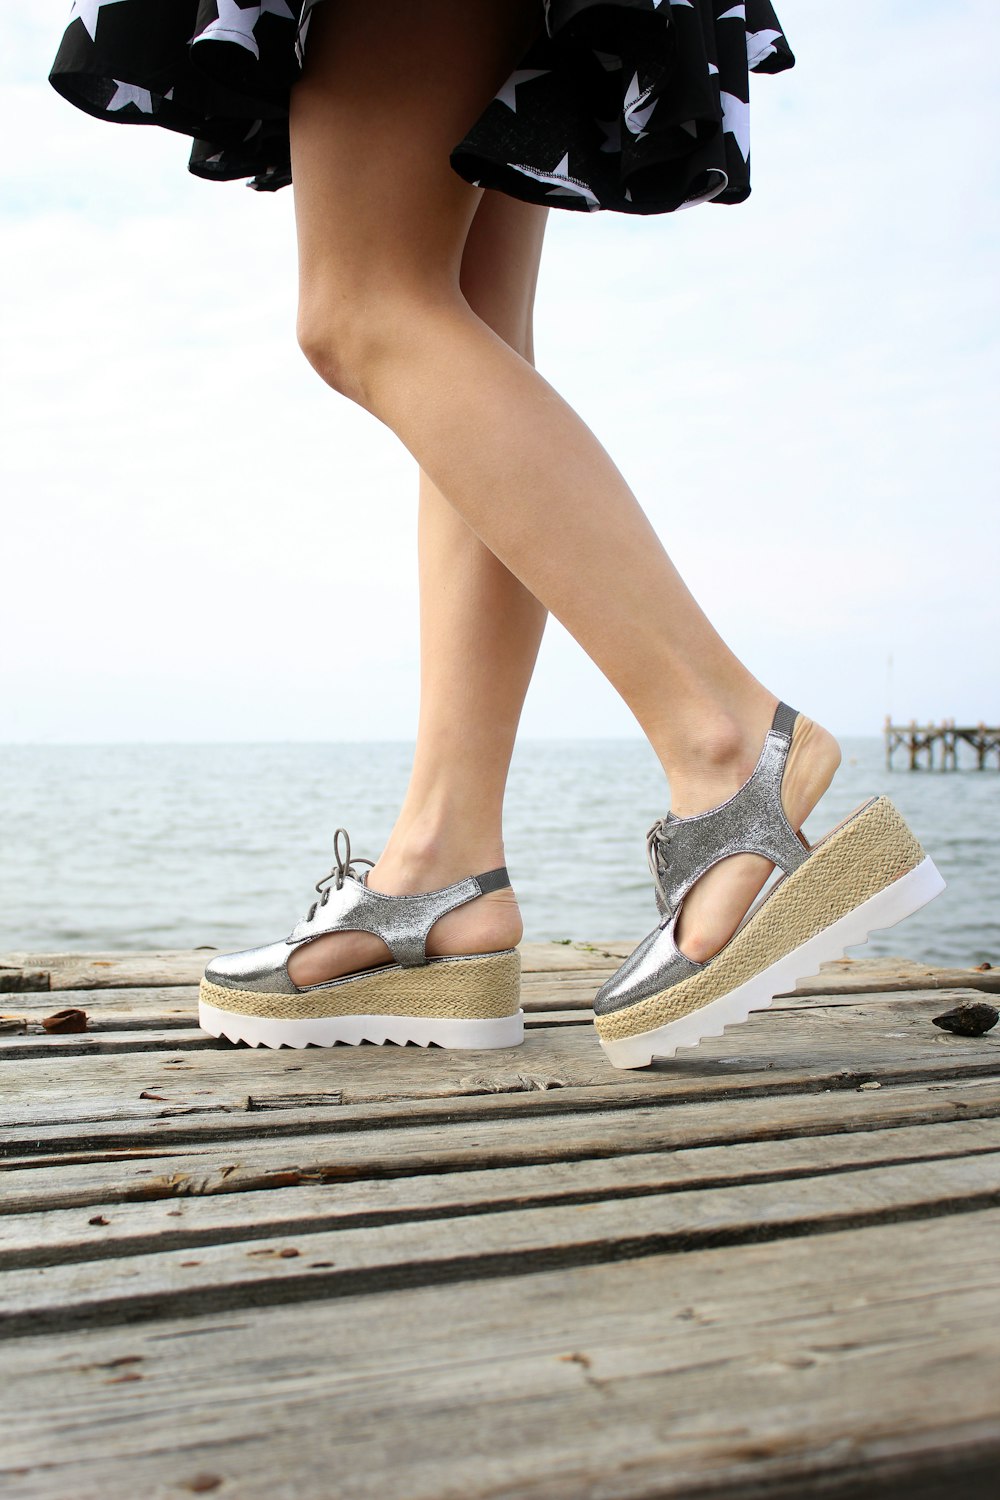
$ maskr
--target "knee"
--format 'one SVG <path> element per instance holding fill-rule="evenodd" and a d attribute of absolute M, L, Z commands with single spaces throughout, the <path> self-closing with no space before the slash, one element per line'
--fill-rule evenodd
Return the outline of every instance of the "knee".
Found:
<path fill-rule="evenodd" d="M 301 293 L 296 329 L 299 346 L 314 369 L 329 386 L 364 408 L 380 416 L 385 386 L 399 366 L 413 356 L 416 348 L 434 342 L 448 313 L 448 298 L 434 288 L 402 286 L 395 280 L 388 285 L 364 283 L 348 286 L 343 283 Z"/>
<path fill-rule="evenodd" d="M 364 316 L 364 299 L 359 296 L 311 296 L 300 297 L 296 328 L 299 347 L 312 367 L 330 387 L 360 405 L 367 405 L 367 372 L 374 361 L 375 319 Z"/>

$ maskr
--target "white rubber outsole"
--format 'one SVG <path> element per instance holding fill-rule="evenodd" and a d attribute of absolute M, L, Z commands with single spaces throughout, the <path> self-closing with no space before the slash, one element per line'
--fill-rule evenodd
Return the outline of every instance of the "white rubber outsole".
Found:
<path fill-rule="evenodd" d="M 470 1020 L 398 1016 L 385 1014 L 351 1015 L 298 1019 L 265 1018 L 227 1011 L 199 1001 L 199 1024 L 208 1034 L 257 1047 L 301 1049 L 310 1046 L 329 1047 L 340 1044 L 354 1046 L 362 1043 L 431 1046 L 460 1050 L 485 1050 L 520 1046 L 524 1036 L 523 1011 L 501 1018 Z"/>
<path fill-rule="evenodd" d="M 768 1008 L 775 996 L 793 989 L 800 979 L 816 974 L 822 963 L 841 957 L 845 949 L 865 942 L 872 932 L 893 926 L 934 899 L 946 885 L 929 856 L 916 867 L 733 991 L 664 1026 L 629 1037 L 600 1042 L 612 1066 L 622 1069 L 646 1067 L 657 1057 L 670 1058 L 680 1048 L 693 1047 L 706 1038 L 722 1035 L 726 1027 L 747 1021 L 751 1012 Z"/>

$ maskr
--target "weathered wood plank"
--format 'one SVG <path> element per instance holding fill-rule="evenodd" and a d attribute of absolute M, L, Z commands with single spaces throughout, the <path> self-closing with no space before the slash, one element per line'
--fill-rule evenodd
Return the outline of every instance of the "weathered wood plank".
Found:
<path fill-rule="evenodd" d="M 405 1111 L 347 1121 L 362 1128 L 336 1129 L 340 1109 L 321 1111 L 334 1128 L 321 1132 L 216 1143 L 209 1141 L 92 1153 L 90 1159 L 42 1158 L 46 1165 L 12 1165 L 0 1175 L 0 1211 L 10 1214 L 128 1202 L 183 1198 L 238 1193 L 317 1182 L 340 1183 L 368 1178 L 408 1176 L 577 1161 L 737 1143 L 877 1130 L 907 1124 L 986 1119 L 994 1131 L 1000 1112 L 1000 1080 L 974 1086 L 931 1086 L 741 1099 L 736 1109 L 730 1099 L 622 1110 L 609 1099 L 602 1109 L 560 1114 L 541 1120 L 535 1115 L 489 1118 L 469 1109 L 450 1118 L 439 1101 L 424 1120 L 409 1120 Z"/>
<path fill-rule="evenodd" d="M 817 994 L 870 993 L 947 988 L 969 988 L 985 991 L 1000 991 L 1000 965 L 988 966 L 952 967 L 928 965 L 903 957 L 888 956 L 880 958 L 843 958 L 822 963 L 819 975 L 803 979 L 791 994 L 801 997 Z M 635 944 L 617 939 L 576 945 L 596 957 L 605 956 L 609 964 L 616 966 L 631 952 Z"/>
<path fill-rule="evenodd" d="M 1000 1151 L 967 1158 L 948 1158 L 805 1177 L 629 1197 L 392 1224 L 383 1227 L 295 1233 L 293 1245 L 287 1237 L 201 1246 L 194 1256 L 186 1250 L 147 1253 L 116 1260 L 111 1276 L 107 1262 L 75 1262 L 7 1272 L 0 1288 L 0 1337 L 108 1323 L 324 1296 L 344 1296 L 402 1286 L 486 1276 L 520 1276 L 530 1270 L 769 1237 L 1000 1205 Z"/>
<path fill-rule="evenodd" d="M 535 1078 L 548 1087 L 612 1087 L 624 1093 L 643 1093 L 669 1077 L 676 1089 L 729 1089 L 831 1087 L 854 1069 L 872 1081 L 983 1074 L 1000 1069 L 1000 1035 L 964 1039 L 939 1030 L 930 1023 L 939 1000 L 873 999 L 868 1003 L 823 1010 L 821 1023 L 814 1012 L 765 1012 L 697 1050 L 636 1073 L 610 1070 L 588 1028 L 531 1028 L 522 1047 L 508 1053 L 447 1053 L 432 1049 L 348 1048 L 254 1053 L 244 1048 L 25 1059 L 4 1076 L 0 1124 L 7 1126 L 136 1118 L 164 1109 L 232 1110 L 245 1108 L 248 1093 L 291 1100 L 297 1091 L 313 1095 L 334 1083 L 346 1103 L 383 1099 L 458 1096 L 507 1088 L 504 1076 Z"/>
<path fill-rule="evenodd" d="M 121 988 L 74 991 L 72 1005 L 84 1010 L 88 1017 L 88 1031 L 158 1029 L 190 1026 L 197 1023 L 198 991 L 194 985 L 132 989 Z M 590 1019 L 592 1001 L 601 976 L 568 971 L 554 978 L 542 974 L 525 976 L 522 991 L 522 1007 L 528 1014 L 577 1010 L 584 1022 Z M 0 1009 L 4 1015 L 23 1019 L 31 1033 L 41 1035 L 40 1024 L 42 1018 L 63 1007 L 65 1002 L 49 992 L 20 994 L 7 999 Z M 17 1037 L 0 1035 L 0 1059 L 8 1049 L 17 1051 Z M 59 1045 L 69 1045 L 71 1038 L 61 1038 Z"/>
<path fill-rule="evenodd" d="M 173 1496 L 225 1454 L 224 1487 L 247 1500 L 278 1495 L 293 1473 L 295 1500 L 327 1500 L 335 1454 L 350 1453 L 345 1496 L 431 1500 L 708 1495 L 801 1498 L 803 1473 L 814 1473 L 825 1496 L 922 1495 L 913 1457 L 919 1447 L 947 1492 L 967 1500 L 1000 1453 L 995 1384 L 986 1371 L 999 1302 L 992 1248 L 999 1220 L 980 1205 L 1000 1202 L 1000 1037 L 952 1038 L 929 1025 L 941 1008 L 1000 985 L 996 970 L 933 970 L 896 960 L 833 965 L 750 1024 L 684 1057 L 634 1076 L 607 1069 L 587 1022 L 593 990 L 631 944 L 551 944 L 524 953 L 529 1040 L 517 1053 L 461 1055 L 381 1048 L 267 1055 L 212 1042 L 194 1029 L 195 981 L 208 954 L 25 956 L 0 982 L 67 986 L 74 998 L 29 987 L 0 1004 L 35 1029 L 3 1047 L 5 1130 L 0 1262 L 8 1267 L 7 1331 L 74 1326 L 76 1344 L 54 1332 L 6 1343 L 39 1372 L 45 1438 L 24 1449 L 33 1472 L 7 1477 L 49 1500 L 114 1493 Z M 159 1404 L 144 1361 L 96 1371 L 95 1351 L 138 1336 L 152 1350 L 184 1349 L 206 1372 L 195 1408 L 182 1382 Z M 538 1356 L 538 1286 L 560 1299 L 548 1326 L 609 1333 L 597 1356 L 579 1346 Z M 725 1258 L 719 1302 L 708 1311 L 674 1301 L 693 1262 L 707 1281 Z M 400 1309 L 432 1304 L 450 1353 L 435 1363 Z M 80 1036 L 43 1036 L 39 1018 L 69 1003 L 88 1009 L 94 1030 Z M 310 1328 L 317 1359 L 300 1344 L 278 1397 L 271 1376 L 288 1351 L 260 1331 Z M 794 1341 L 805 1319 L 826 1321 L 807 1351 L 760 1364 L 760 1341 Z M 502 1334 L 477 1341 L 475 1309 L 503 1307 Z M 61 1400 L 68 1348 L 83 1349 L 70 1411 Z M 121 1462 L 75 1436 L 112 1425 Z M 258 1365 L 219 1362 L 229 1326 Z M 599 1286 L 636 1289 L 609 1310 L 586 1299 Z M 193 1469 L 176 1473 L 179 1402 Z M 345 1320 L 364 1345 L 344 1381 Z M 138 1318 L 146 1329 L 102 1333 L 98 1321 Z M 797 1316 L 788 1275 L 812 1298 Z M 594 1271 L 537 1269 L 597 1260 Z M 476 1433 L 468 1461 L 455 1459 L 468 1432 Z M 815 1368 L 814 1400 L 795 1410 Z M 342 1427 L 328 1448 L 331 1401 Z M 608 1458 L 606 1431 L 628 1439 Z M 56 1450 L 70 1432 L 69 1470 Z"/>
<path fill-rule="evenodd" d="M 20 952 L 0 954 L 0 992 L 184 985 L 196 985 L 207 960 L 216 949 L 207 948 L 196 950 L 170 950 L 144 953 L 128 952 L 39 954 Z M 965 988 L 1000 992 L 1000 968 L 949 968 L 926 965 L 903 958 L 891 957 L 871 960 L 843 959 L 824 964 L 819 975 L 798 985 L 795 994 L 857 991 L 877 992 L 912 989 Z M 634 948 L 634 941 L 614 940 L 590 943 L 526 942 L 520 945 L 524 974 L 558 974 L 564 971 L 611 971 Z"/>
<path fill-rule="evenodd" d="M 102 1201 L 102 1194 L 120 1191 L 121 1201 L 225 1189 L 211 1183 L 234 1185 L 245 1172 L 254 1188 L 266 1183 L 252 1176 L 259 1148 L 283 1170 L 317 1172 L 329 1179 L 560 1160 L 748 1140 L 769 1140 L 962 1119 L 996 1119 L 1000 1114 L 1000 1078 L 927 1083 L 741 1097 L 736 1110 L 729 1094 L 712 1101 L 679 1097 L 669 1080 L 649 1095 L 630 1099 L 614 1089 L 565 1089 L 470 1095 L 451 1100 L 396 1101 L 340 1106 L 335 1093 L 305 1109 L 250 1110 L 226 1115 L 164 1115 L 152 1119 L 6 1131 L 6 1161 L 0 1164 L 0 1212 Z"/>
<path fill-rule="evenodd" d="M 990 992 L 1000 992 L 1000 967 L 947 968 L 926 965 L 908 959 L 887 957 L 872 960 L 840 959 L 824 963 L 818 976 L 800 981 L 793 994 L 802 997 L 818 994 L 885 993 L 906 991 L 961 988 Z"/>
<path fill-rule="evenodd" d="M 197 1020 L 197 988 L 178 986 L 161 988 L 76 991 L 72 997 L 73 1006 L 83 1009 L 89 1019 L 85 1038 L 115 1032 L 191 1031 Z M 521 1000 L 528 1024 L 589 1024 L 592 1017 L 591 1005 L 600 975 L 570 971 L 554 977 L 542 974 L 525 976 Z M 17 995 L 0 1008 L 4 1016 L 24 1022 L 24 1033 L 0 1033 L 0 1057 L 30 1055 L 44 1036 L 46 1050 L 55 1053 L 73 1051 L 79 1038 L 45 1034 L 40 1021 L 63 1003 L 48 992 Z M 814 1010 L 870 1003 L 873 991 L 858 987 L 830 993 L 791 994 L 774 1000 L 771 1010 Z M 979 989 L 942 989 L 906 991 L 908 1001 L 934 1000 L 940 1009 L 981 998 Z M 81 1050 L 96 1050 L 85 1045 Z"/>
<path fill-rule="evenodd" d="M 146 952 L 8 953 L 0 955 L 0 992 L 45 991 L 115 987 L 162 986 L 197 984 L 207 961 L 215 950 L 208 948 L 201 950 L 171 950 Z"/>
<path fill-rule="evenodd" d="M 167 950 L 144 952 L 0 953 L 0 992 L 20 992 L 154 986 L 197 985 L 207 961 L 216 950 L 209 947 L 193 950 Z M 525 942 L 520 945 L 523 972 L 557 973 L 564 970 L 612 970 L 618 963 L 614 956 L 585 944 L 564 944 L 548 942 Z"/>
<path fill-rule="evenodd" d="M 120 1021 L 90 1017 L 86 1031 L 72 1034 L 50 1034 L 34 1023 L 26 1033 L 0 1036 L 0 1063 L 27 1059 L 124 1053 L 203 1050 L 228 1051 L 231 1045 L 224 1039 L 217 1039 L 191 1025 L 189 1015 L 185 1024 L 165 1028 L 141 1023 L 122 1029 Z M 590 1027 L 591 1015 L 578 1009 L 525 1013 L 525 1026 L 565 1026 Z"/>
<path fill-rule="evenodd" d="M 334 1228 L 354 1227 L 558 1203 L 626 1198 L 647 1192 L 699 1191 L 728 1184 L 818 1175 L 873 1166 L 1000 1152 L 1000 1122 L 966 1120 L 819 1136 L 745 1142 L 627 1155 L 411 1177 L 313 1184 L 222 1195 L 115 1204 L 48 1211 L 0 1217 L 0 1269 L 57 1264 Z"/>
<path fill-rule="evenodd" d="M 187 1026 L 162 1029 L 155 1027 L 121 1030 L 100 1022 L 81 1033 L 67 1034 L 47 1034 L 38 1026 L 26 1034 L 4 1037 L 0 1049 L 0 1067 L 30 1060 L 91 1056 L 102 1057 L 125 1053 L 187 1052 L 205 1050 L 226 1050 L 229 1044 L 191 1026 L 189 1016 Z M 8 1070 L 0 1078 L 9 1079 L 12 1075 Z"/>
<path fill-rule="evenodd" d="M 195 1477 L 243 1500 L 328 1500 L 335 1474 L 337 1500 L 581 1500 L 691 1500 L 692 1496 L 799 1499 L 805 1494 L 856 1500 L 992 1496 L 1000 1447 L 994 1335 L 998 1307 L 993 1249 L 1000 1234 L 1000 1212 L 928 1220 L 905 1241 L 905 1276 L 885 1273 L 901 1260 L 901 1227 L 886 1226 L 522 1276 L 151 1324 L 5 1345 L 5 1368 L 21 1405 L 5 1436 L 5 1493 L 12 1500 L 131 1500 L 191 1494 Z M 941 1288 L 941 1266 L 948 1266 L 952 1285 Z"/>

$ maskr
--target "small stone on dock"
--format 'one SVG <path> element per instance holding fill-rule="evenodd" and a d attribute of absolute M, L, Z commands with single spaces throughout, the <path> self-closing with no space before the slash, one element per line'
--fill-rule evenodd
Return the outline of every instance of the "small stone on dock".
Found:
<path fill-rule="evenodd" d="M 958 1006 L 932 1019 L 933 1024 L 958 1035 L 975 1037 L 983 1035 L 992 1029 L 1000 1019 L 1000 1011 L 988 1003 L 982 1002 L 964 1002 Z"/>

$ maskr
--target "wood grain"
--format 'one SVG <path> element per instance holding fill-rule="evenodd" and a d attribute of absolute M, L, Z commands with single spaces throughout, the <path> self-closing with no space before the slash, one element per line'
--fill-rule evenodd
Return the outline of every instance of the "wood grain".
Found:
<path fill-rule="evenodd" d="M 641 1073 L 614 1073 L 595 1045 L 589 1001 L 629 944 L 525 945 L 526 1045 L 509 1053 L 457 1054 L 386 1047 L 265 1053 L 208 1039 L 194 1027 L 197 979 L 208 953 L 12 954 L 0 959 L 1 1009 L 27 1028 L 0 1033 L 0 1338 L 16 1412 L 0 1448 L 4 1500 L 88 1500 L 218 1493 L 240 1500 L 645 1500 L 801 1500 L 812 1497 L 992 1500 L 1000 1448 L 995 1328 L 1000 1320 L 1000 1036 L 952 1037 L 931 1024 L 942 1008 L 1000 987 L 996 970 L 936 970 L 902 960 L 837 964 L 728 1035 Z M 86 1033 L 47 1036 L 40 1020 L 70 1002 L 88 1013 Z"/>
<path fill-rule="evenodd" d="M 991 1494 L 1000 1445 L 997 1382 L 982 1379 L 995 1356 L 991 1326 L 1000 1213 L 994 1210 L 933 1219 L 918 1226 L 879 1225 L 812 1236 L 340 1299 L 17 1340 L 4 1346 L 5 1366 L 24 1413 L 4 1444 L 8 1494 L 19 1500 L 183 1495 L 194 1475 L 214 1476 L 241 1500 L 328 1497 L 334 1475 L 338 1500 L 454 1500 L 517 1495 L 539 1500 L 652 1500 L 653 1496 L 956 1495 L 972 1500 Z M 906 1245 L 905 1275 L 886 1273 Z M 954 1284 L 942 1288 L 941 1266 L 949 1266 Z"/>

